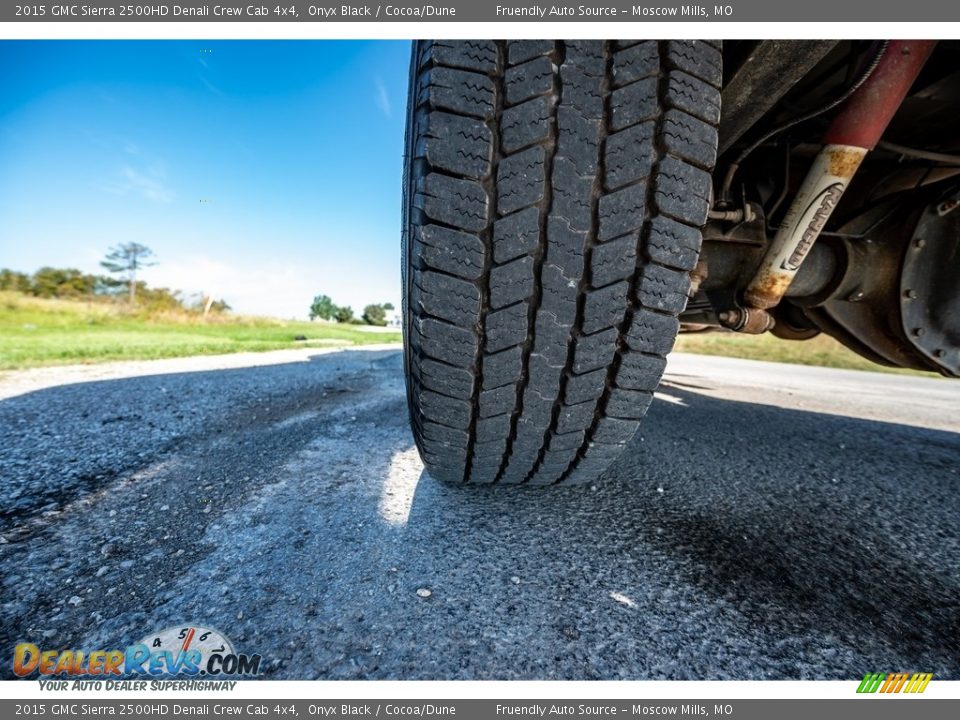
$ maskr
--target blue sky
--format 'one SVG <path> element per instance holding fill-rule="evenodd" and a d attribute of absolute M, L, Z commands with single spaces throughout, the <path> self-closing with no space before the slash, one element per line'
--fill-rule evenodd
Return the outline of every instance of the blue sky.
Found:
<path fill-rule="evenodd" d="M 409 43 L 384 41 L 175 41 L 0 41 L 0 266 L 30 272 L 45 264 L 101 272 L 98 264 L 109 246 L 132 239 L 152 247 L 159 263 L 143 275 L 152 284 L 222 296 L 239 312 L 303 318 L 314 294 L 323 292 L 358 311 L 369 302 L 398 301 L 401 177 Z"/>

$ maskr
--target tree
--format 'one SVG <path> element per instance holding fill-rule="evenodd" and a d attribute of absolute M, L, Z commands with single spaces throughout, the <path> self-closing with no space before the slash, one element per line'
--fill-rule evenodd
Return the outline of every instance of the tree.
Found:
<path fill-rule="evenodd" d="M 326 295 L 319 295 L 314 298 L 310 308 L 309 317 L 311 321 L 319 317 L 320 318 L 328 321 L 334 318 L 337 314 L 338 308 L 332 301 L 330 297 Z"/>
<path fill-rule="evenodd" d="M 364 309 L 362 317 L 365 322 L 370 325 L 380 326 L 384 326 L 387 324 L 386 319 L 386 311 L 384 305 L 371 304 L 366 306 Z"/>
<path fill-rule="evenodd" d="M 137 284 L 137 273 L 141 268 L 154 265 L 150 258 L 154 255 L 151 249 L 141 244 L 134 242 L 128 242 L 110 249 L 106 256 L 105 260 L 100 263 L 109 272 L 122 276 L 128 285 L 129 299 L 131 305 L 135 303 Z"/>
<path fill-rule="evenodd" d="M 394 305 L 392 303 L 388 302 L 381 305 L 382 308 L 386 311 L 391 311 L 395 309 Z"/>
<path fill-rule="evenodd" d="M 354 319 L 352 307 L 347 306 L 342 307 L 337 307 L 335 314 L 335 318 L 338 323 L 349 323 Z"/>
<path fill-rule="evenodd" d="M 123 292 L 128 292 L 128 288 L 126 288 L 126 282 L 106 275 L 101 275 L 96 278 L 95 294 L 110 297 L 115 297 L 119 295 Z"/>
<path fill-rule="evenodd" d="M 94 293 L 98 280 L 92 275 L 87 275 L 76 269 L 71 268 L 61 269 L 62 268 L 42 267 L 34 273 L 30 286 L 30 291 L 33 295 L 44 298 L 65 297 L 75 297 Z"/>
<path fill-rule="evenodd" d="M 0 270 L 0 290 L 4 290 L 24 292 L 28 292 L 31 287 L 31 281 L 29 276 L 25 273 L 4 268 Z"/>

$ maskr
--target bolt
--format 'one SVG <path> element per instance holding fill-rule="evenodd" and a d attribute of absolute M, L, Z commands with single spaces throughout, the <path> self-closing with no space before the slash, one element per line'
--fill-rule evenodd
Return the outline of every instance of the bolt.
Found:
<path fill-rule="evenodd" d="M 933 351 L 933 353 L 934 357 L 939 358 L 940 358 L 944 357 L 945 353 L 945 351 L 941 349 L 937 349 Z"/>
<path fill-rule="evenodd" d="M 917 296 L 916 290 L 909 289 L 904 292 L 904 296 L 908 299 L 915 299 Z"/>
<path fill-rule="evenodd" d="M 730 313 L 726 311 L 719 313 L 718 317 L 721 322 L 728 322 L 730 319 Z"/>
<path fill-rule="evenodd" d="M 937 213 L 940 217 L 946 216 L 955 210 L 960 206 L 960 200 L 956 199 L 952 199 L 943 202 L 938 205 L 936 209 Z"/>
<path fill-rule="evenodd" d="M 915 247 L 918 249 L 922 249 L 926 244 L 926 242 L 924 238 L 917 238 L 914 242 Z"/>
<path fill-rule="evenodd" d="M 918 337 L 922 337 L 925 333 L 925 332 L 924 328 L 920 327 L 913 329 L 914 336 Z"/>

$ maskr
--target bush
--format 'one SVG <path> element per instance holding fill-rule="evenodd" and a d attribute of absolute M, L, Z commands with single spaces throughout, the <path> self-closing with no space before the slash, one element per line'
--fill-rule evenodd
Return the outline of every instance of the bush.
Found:
<path fill-rule="evenodd" d="M 367 324 L 377 326 L 386 326 L 386 309 L 384 305 L 378 305 L 372 304 L 365 307 L 363 313 L 363 319 Z"/>
<path fill-rule="evenodd" d="M 43 267 L 35 272 L 30 281 L 28 292 L 36 297 L 49 298 L 74 298 L 80 296 L 94 294 L 98 283 L 97 277 L 72 268 L 63 269 L 48 267 Z"/>
<path fill-rule="evenodd" d="M 10 291 L 45 299 L 76 299 L 81 298 L 110 304 L 126 297 L 129 291 L 129 283 L 106 276 L 91 275 L 72 268 L 42 267 L 31 276 L 8 269 L 0 269 L 0 291 Z M 167 288 L 151 288 L 143 281 L 136 281 L 135 288 L 138 305 L 128 310 L 136 314 L 147 317 L 159 314 L 203 314 L 206 300 L 202 299 L 195 303 L 189 301 L 180 291 Z M 230 306 L 223 300 L 216 300 L 211 304 L 209 312 L 213 314 L 221 314 L 230 310 Z"/>
<path fill-rule="evenodd" d="M 339 308 L 334 304 L 329 296 L 325 295 L 319 295 L 314 298 L 309 311 L 309 317 L 311 321 L 319 317 L 320 318 L 328 321 L 334 318 Z"/>
<path fill-rule="evenodd" d="M 0 269 L 0 291 L 15 291 L 27 293 L 31 288 L 31 278 L 25 273 L 15 271 L 5 268 Z"/>
<path fill-rule="evenodd" d="M 339 307 L 336 309 L 335 318 L 338 323 L 350 323 L 354 318 L 352 307 L 346 306 L 344 307 Z"/>

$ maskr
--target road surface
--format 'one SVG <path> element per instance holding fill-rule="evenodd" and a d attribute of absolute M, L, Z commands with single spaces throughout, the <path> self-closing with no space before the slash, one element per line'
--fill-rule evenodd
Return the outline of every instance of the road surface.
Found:
<path fill-rule="evenodd" d="M 400 353 L 393 349 L 331 351 L 314 350 L 31 371 L 0 377 L 0 624 L 0 649 L 25 640 L 50 648 L 120 648 L 167 626 L 191 622 L 220 630 L 243 652 L 260 653 L 269 678 L 512 679 L 728 679 L 861 678 L 865 672 L 920 671 L 960 679 L 960 384 L 944 380 L 676 355 L 638 438 L 596 488 L 485 488 L 445 486 L 424 475 L 407 424 Z"/>

